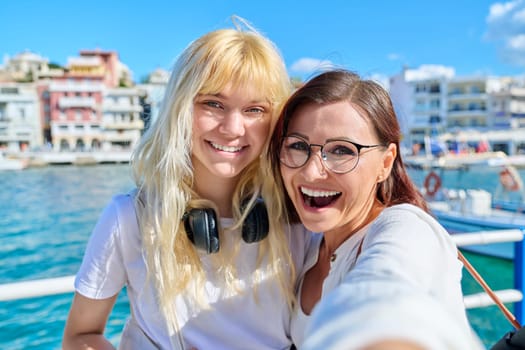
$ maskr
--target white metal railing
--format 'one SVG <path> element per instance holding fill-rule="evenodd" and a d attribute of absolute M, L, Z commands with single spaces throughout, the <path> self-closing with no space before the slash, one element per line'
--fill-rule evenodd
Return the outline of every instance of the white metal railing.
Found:
<path fill-rule="evenodd" d="M 464 233 L 452 234 L 451 237 L 458 247 L 469 245 L 478 244 L 487 244 L 505 242 L 515 242 L 523 240 L 523 232 L 519 229 L 506 229 L 504 230 L 498 230 L 478 231 L 471 233 Z"/>
<path fill-rule="evenodd" d="M 4 301 L 36 297 L 68 293 L 74 292 L 74 276 L 66 276 L 62 277 L 42 279 L 11 283 L 0 284 L 0 301 Z M 517 242 L 523 240 L 523 234 L 521 230 L 517 229 L 511 229 L 507 230 L 481 231 L 473 233 L 459 233 L 450 235 L 458 247 L 475 244 L 488 244 L 502 242 Z M 472 308 L 489 306 L 494 304 L 493 300 L 484 292 L 467 295 L 464 298 L 466 308 Z M 504 303 L 519 302 L 523 300 L 523 291 L 516 289 L 497 290 L 495 292 Z"/>
<path fill-rule="evenodd" d="M 65 276 L 63 277 L 42 279 L 10 283 L 0 285 L 0 301 L 4 301 L 28 298 L 60 294 L 72 292 L 74 291 L 74 276 Z"/>
<path fill-rule="evenodd" d="M 519 229 L 508 229 L 504 230 L 497 230 L 479 231 L 472 233 L 459 233 L 451 235 L 452 238 L 458 247 L 476 244 L 486 245 L 485 244 L 508 242 L 518 242 L 523 240 L 523 232 Z M 473 293 L 464 297 L 465 306 L 467 309 L 490 306 L 495 304 L 488 294 L 484 292 L 479 293 Z M 497 290 L 495 293 L 501 301 L 505 303 L 519 302 L 523 300 L 523 291 L 516 289 Z"/>
<path fill-rule="evenodd" d="M 467 309 L 483 307 L 495 305 L 494 301 L 490 297 L 489 295 L 484 292 L 478 293 L 464 296 L 464 303 Z M 517 302 L 523 300 L 523 293 L 515 289 L 507 289 L 505 290 L 500 290 L 494 292 L 503 303 Z"/>

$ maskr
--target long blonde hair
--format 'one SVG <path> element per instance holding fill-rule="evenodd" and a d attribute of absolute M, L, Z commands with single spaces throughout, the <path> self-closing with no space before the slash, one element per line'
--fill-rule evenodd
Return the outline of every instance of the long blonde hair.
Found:
<path fill-rule="evenodd" d="M 243 84 L 255 84 L 272 105 L 272 118 L 270 131 L 262 155 L 266 154 L 270 135 L 282 105 L 291 92 L 291 86 L 282 57 L 274 44 L 241 19 L 236 18 L 244 28 L 237 24 L 236 29 L 222 29 L 208 33 L 191 43 L 180 55 L 175 63 L 158 118 L 143 136 L 132 157 L 132 168 L 139 195 L 137 197 L 140 203 L 136 203 L 146 257 L 149 278 L 154 280 L 161 308 L 170 325 L 176 324 L 176 317 L 173 313 L 174 296 L 183 293 L 198 301 L 199 295 L 198 290 L 202 290 L 206 279 L 198 254 L 186 235 L 181 219 L 189 206 L 201 206 L 205 199 L 199 198 L 192 188 L 194 176 L 191 161 L 192 114 L 194 99 L 199 94 L 214 94 L 220 92 L 229 82 L 239 87 Z M 244 218 L 239 209 L 241 198 L 260 194 L 266 202 L 270 221 L 270 234 L 260 245 L 259 262 L 264 255 L 290 305 L 293 299 L 293 286 L 295 274 L 281 220 L 284 208 L 281 199 L 282 195 L 274 188 L 267 157 L 261 156 L 243 170 L 232 200 L 235 228 L 240 226 Z M 224 274 L 225 288 L 235 289 L 231 276 L 234 268 L 223 268 L 216 272 Z"/>

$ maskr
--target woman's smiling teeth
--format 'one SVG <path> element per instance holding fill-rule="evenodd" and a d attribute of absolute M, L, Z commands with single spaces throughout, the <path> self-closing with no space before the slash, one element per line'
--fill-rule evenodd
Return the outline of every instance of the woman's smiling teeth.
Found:
<path fill-rule="evenodd" d="M 239 152 L 243 147 L 224 146 L 213 142 L 209 142 L 210 145 L 214 148 L 220 151 L 226 152 L 233 153 Z"/>
<path fill-rule="evenodd" d="M 335 191 L 329 191 L 313 190 L 303 187 L 299 187 L 303 198 L 304 203 L 308 206 L 318 208 L 324 207 L 330 204 L 336 200 L 341 194 L 341 192 Z"/>

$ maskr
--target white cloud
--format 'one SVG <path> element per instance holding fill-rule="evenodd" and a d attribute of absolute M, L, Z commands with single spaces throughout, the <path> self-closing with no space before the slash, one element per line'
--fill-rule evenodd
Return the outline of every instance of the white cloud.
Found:
<path fill-rule="evenodd" d="M 332 68 L 335 66 L 331 61 L 327 60 L 321 60 L 313 58 L 301 58 L 293 63 L 290 68 L 291 71 L 295 73 L 307 74 Z"/>
<path fill-rule="evenodd" d="M 409 69 L 405 72 L 407 81 L 421 80 L 433 78 L 438 78 L 442 77 L 451 78 L 455 76 L 455 70 L 454 68 L 441 65 L 434 65 L 429 64 L 425 65 L 418 66 L 420 67 L 416 69 Z"/>
<path fill-rule="evenodd" d="M 387 59 L 391 61 L 397 61 L 402 59 L 402 55 L 395 53 L 391 53 L 387 55 Z"/>
<path fill-rule="evenodd" d="M 509 39 L 508 46 L 511 49 L 516 50 L 520 50 L 525 51 L 525 34 L 521 34 L 513 37 Z"/>
<path fill-rule="evenodd" d="M 514 17 L 515 20 L 521 22 L 525 22 L 525 8 L 521 10 L 516 12 L 513 17 Z"/>
<path fill-rule="evenodd" d="M 499 51 L 500 57 L 508 64 L 520 66 L 525 66 L 525 0 L 516 0 L 500 3 L 495 3 L 491 6 L 486 20 L 487 24 L 487 29 L 485 34 L 485 38 L 490 41 L 495 42 Z"/>
<path fill-rule="evenodd" d="M 371 80 L 372 80 L 383 86 L 386 90 L 389 90 L 389 77 L 383 74 L 377 73 L 373 73 L 372 75 L 367 78 Z"/>
<path fill-rule="evenodd" d="M 498 19 L 503 18 L 509 13 L 517 6 L 518 6 L 521 1 L 522 0 L 514 0 L 516 1 L 512 1 L 504 3 L 495 3 L 491 5 L 487 19 L 488 22 L 500 20 Z"/>

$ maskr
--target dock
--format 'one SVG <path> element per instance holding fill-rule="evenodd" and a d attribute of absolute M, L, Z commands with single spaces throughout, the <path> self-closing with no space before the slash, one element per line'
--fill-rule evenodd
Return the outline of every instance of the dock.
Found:
<path fill-rule="evenodd" d="M 51 151 L 29 152 L 23 152 L 15 154 L 11 154 L 12 158 L 25 159 L 28 161 L 28 167 L 38 167 L 56 165 L 85 165 L 110 164 L 129 163 L 130 161 L 132 152 L 128 150 L 124 151 L 97 151 L 75 152 L 62 152 Z"/>

